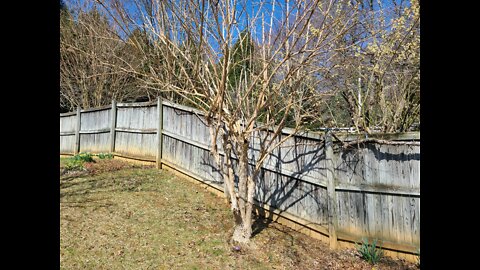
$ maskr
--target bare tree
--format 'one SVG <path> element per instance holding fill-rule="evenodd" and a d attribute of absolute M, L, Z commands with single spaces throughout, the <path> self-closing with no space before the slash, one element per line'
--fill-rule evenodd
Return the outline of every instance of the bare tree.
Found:
<path fill-rule="evenodd" d="M 232 240 L 248 244 L 252 231 L 252 213 L 255 189 L 258 182 L 262 165 L 271 153 L 304 125 L 305 119 L 315 117 L 314 106 L 303 106 L 322 94 L 315 91 L 316 85 L 322 81 L 329 67 L 320 63 L 329 61 L 336 54 L 343 50 L 336 41 L 347 32 L 355 8 L 345 12 L 351 1 L 288 0 L 284 1 L 251 1 L 239 0 L 217 1 L 199 0 L 177 1 L 150 1 L 145 6 L 145 1 L 97 0 L 121 30 L 127 32 L 136 27 L 142 27 L 148 34 L 154 49 L 152 53 L 162 55 L 162 60 L 148 70 L 129 69 L 131 73 L 147 79 L 149 86 L 163 93 L 174 93 L 182 98 L 185 103 L 191 104 L 204 111 L 210 131 L 211 151 L 224 179 L 226 196 L 230 202 L 236 224 Z M 292 131 L 290 135 L 281 134 L 288 121 Z M 313 27 L 312 22 L 313 18 L 323 18 Z M 252 147 L 256 148 L 255 155 L 248 155 Z M 151 57 L 145 52 L 144 58 Z"/>
<path fill-rule="evenodd" d="M 336 55 L 333 64 L 332 72 L 328 74 L 331 82 L 330 89 L 334 94 L 342 96 L 348 105 L 347 107 L 353 124 L 358 130 L 370 133 L 375 131 L 388 132 L 401 132 L 406 131 L 415 123 L 419 123 L 420 107 L 420 8 L 419 1 L 357 1 L 358 10 L 347 35 L 342 39 L 337 41 L 349 49 Z"/>
<path fill-rule="evenodd" d="M 136 88 L 153 97 L 160 95 L 173 101 L 197 107 L 204 112 L 209 127 L 211 152 L 224 180 L 226 197 L 230 202 L 235 221 L 233 240 L 248 244 L 252 231 L 252 213 L 255 189 L 259 182 L 262 166 L 275 149 L 314 119 L 323 121 L 318 112 L 325 108 L 333 122 L 324 122 L 325 125 L 335 125 L 338 114 L 329 105 L 329 100 L 340 95 L 345 102 L 353 125 L 359 130 L 370 132 L 378 126 L 384 132 L 405 131 L 419 116 L 419 3 L 413 0 L 408 4 L 387 1 L 315 0 L 256 1 L 238 0 L 219 1 L 215 0 L 158 1 L 150 0 L 91 0 L 91 4 L 103 7 L 101 14 L 108 14 L 108 20 L 83 15 L 71 20 L 77 27 L 61 33 L 61 48 L 62 96 L 72 104 L 98 106 L 106 96 L 120 98 L 130 95 L 138 90 L 121 92 L 134 79 Z M 113 53 L 119 47 L 128 48 L 128 53 Z M 286 126 L 292 129 L 288 136 L 281 132 Z"/>
<path fill-rule="evenodd" d="M 131 66 L 137 66 L 141 63 L 136 63 L 132 50 L 127 47 L 124 41 L 120 39 L 105 16 L 95 8 L 87 10 L 78 6 L 74 6 L 73 12 L 62 10 L 60 26 L 60 94 L 61 106 L 66 109 L 71 110 L 78 106 L 85 108 L 100 106 L 110 104 L 112 99 L 121 100 L 132 99 L 143 94 L 138 91 L 138 79 L 129 71 Z"/>

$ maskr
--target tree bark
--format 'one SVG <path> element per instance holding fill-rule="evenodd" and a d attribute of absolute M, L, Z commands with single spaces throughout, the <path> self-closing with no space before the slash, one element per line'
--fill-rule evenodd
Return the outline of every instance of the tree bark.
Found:
<path fill-rule="evenodd" d="M 253 199 L 252 189 L 254 186 L 253 180 L 249 174 L 248 161 L 248 148 L 249 142 L 243 138 L 240 138 L 243 140 L 238 140 L 240 145 L 238 150 L 239 160 L 239 183 L 238 187 L 239 203 L 240 220 L 236 218 L 235 229 L 231 240 L 242 243 L 249 243 L 251 237 L 252 231 L 252 214 L 251 216 Z"/>

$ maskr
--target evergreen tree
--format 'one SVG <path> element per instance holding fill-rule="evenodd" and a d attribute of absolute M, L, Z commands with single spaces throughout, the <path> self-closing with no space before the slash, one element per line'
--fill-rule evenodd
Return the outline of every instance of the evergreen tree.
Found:
<path fill-rule="evenodd" d="M 238 87 L 242 79 L 242 75 L 248 77 L 250 72 L 253 72 L 253 64 L 254 44 L 249 31 L 244 29 L 240 34 L 238 39 L 231 49 L 232 66 L 228 73 L 229 88 L 234 88 Z"/>

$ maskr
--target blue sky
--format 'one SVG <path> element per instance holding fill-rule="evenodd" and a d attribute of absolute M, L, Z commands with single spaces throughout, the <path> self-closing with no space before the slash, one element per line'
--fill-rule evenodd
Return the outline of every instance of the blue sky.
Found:
<path fill-rule="evenodd" d="M 247 12 L 238 17 L 238 25 L 239 31 L 236 30 L 231 33 L 236 37 L 240 31 L 246 28 L 247 17 L 252 17 L 258 10 L 258 5 L 259 1 L 246 1 L 246 10 Z M 267 1 L 262 1 L 262 8 L 265 15 L 265 21 L 268 22 L 270 21 L 270 15 L 274 1 L 269 0 Z M 274 17 L 278 19 L 284 16 L 283 12 L 279 6 L 285 7 L 286 3 L 286 0 L 276 0 L 274 5 L 278 6 L 275 8 Z M 91 8 L 93 2 L 96 1 L 88 0 L 66 0 L 67 5 L 71 6 L 73 2 L 78 2 L 83 5 L 89 6 Z M 123 2 L 126 3 L 126 7 L 129 12 L 134 13 L 138 9 L 134 4 L 135 0 L 127 0 Z M 254 27 L 256 27 L 256 31 L 253 32 L 261 33 L 261 23 L 257 23 Z M 409 1 L 395 0 L 397 4 L 409 5 Z M 378 10 L 378 4 L 376 0 L 372 1 L 374 10 Z M 390 0 L 381 0 L 383 5 L 392 5 Z M 122 34 L 121 36 L 125 37 L 128 35 Z M 261 37 L 257 36 L 256 39 L 261 39 Z M 134 26 L 132 26 L 130 30 L 133 30 Z M 180 0 L 176 3 L 182 2 Z M 211 2 L 207 0 L 206 3 Z M 292 2 L 295 0 L 289 0 Z"/>

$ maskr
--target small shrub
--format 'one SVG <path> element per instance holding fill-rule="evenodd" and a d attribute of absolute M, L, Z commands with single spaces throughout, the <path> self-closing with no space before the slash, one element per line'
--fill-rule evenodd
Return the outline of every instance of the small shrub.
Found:
<path fill-rule="evenodd" d="M 90 153 L 80 153 L 76 155 L 72 158 L 75 160 L 79 160 L 83 162 L 94 162 L 93 157 L 94 156 Z"/>
<path fill-rule="evenodd" d="M 67 160 L 67 162 L 65 164 L 65 169 L 66 171 L 81 170 L 84 168 L 83 165 L 84 162 L 82 160 L 78 159 L 70 158 L 72 159 Z"/>
<path fill-rule="evenodd" d="M 65 171 L 70 171 L 81 170 L 85 169 L 84 167 L 84 163 L 96 162 L 93 159 L 93 155 L 89 153 L 80 153 L 68 159 L 65 164 Z"/>
<path fill-rule="evenodd" d="M 357 250 L 360 254 L 363 259 L 372 264 L 376 264 L 383 256 L 383 250 L 379 248 L 377 248 L 377 239 L 374 239 L 370 245 L 369 241 L 366 239 L 364 239 L 361 245 L 357 244 Z"/>
<path fill-rule="evenodd" d="M 112 159 L 113 157 L 114 156 L 110 153 L 100 153 L 96 155 L 99 159 Z"/>

